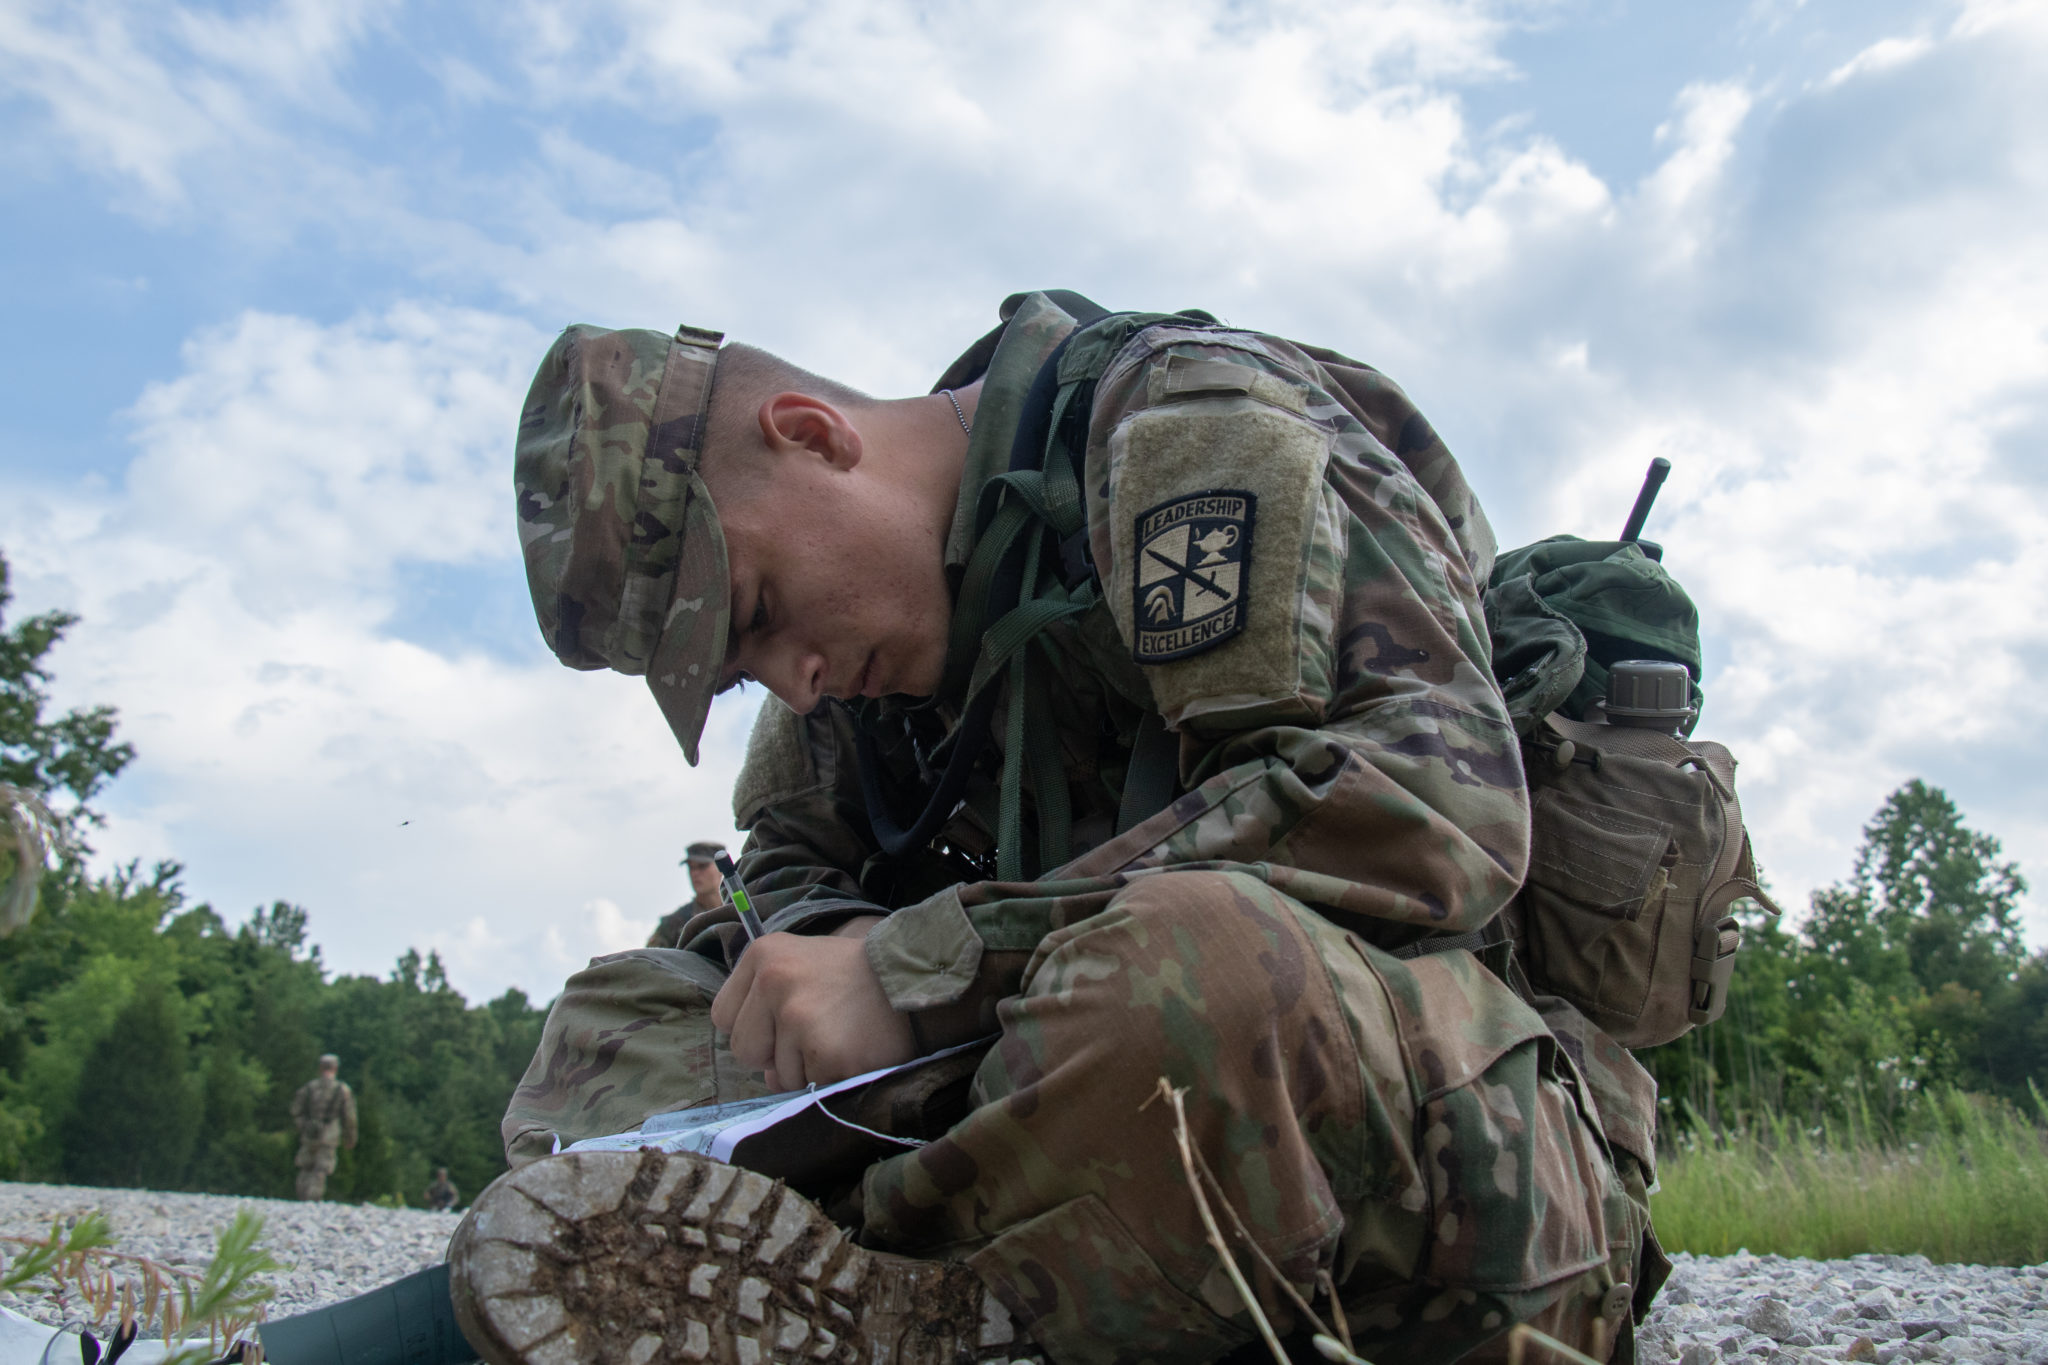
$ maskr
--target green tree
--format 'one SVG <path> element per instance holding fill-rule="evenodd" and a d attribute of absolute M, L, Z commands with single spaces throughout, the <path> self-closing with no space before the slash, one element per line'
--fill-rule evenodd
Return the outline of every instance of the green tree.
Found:
<path fill-rule="evenodd" d="M 1975 1052 L 1995 1090 L 2022 1104 L 2029 1098 L 2030 1083 L 2048 1092 L 2048 949 L 2023 964 L 2009 988 L 1985 1005 Z"/>
<path fill-rule="evenodd" d="M 208 905 L 186 907 L 176 861 L 88 876 L 76 837 L 68 837 L 58 868 L 41 878 L 42 910 L 10 935 L 0 926 L 0 1178 L 64 1179 L 277 1196 L 291 1193 L 296 1140 L 288 1105 L 324 1050 L 338 1051 L 362 1101 L 362 1135 L 335 1188 L 364 1197 L 418 1196 L 433 1165 L 447 1165 L 465 1190 L 478 1190 L 503 1169 L 497 1122 L 537 1042 L 543 1015 L 518 991 L 473 1008 L 450 985 L 438 956 L 407 950 L 388 979 L 327 976 L 303 909 L 279 900 L 231 930 Z M 114 735 L 114 712 L 105 706 L 50 713 L 47 656 L 75 619 L 55 611 L 0 629 L 0 784 L 52 805 L 67 835 L 96 819 L 88 803 L 134 756 Z M 39 873 L 0 836 L 0 882 Z M 0 556 L 0 613 L 10 600 L 5 559 Z M 19 811 L 0 789 L 0 815 Z"/>
<path fill-rule="evenodd" d="M 77 618 L 62 612 L 44 613 L 5 629 L 5 610 L 12 597 L 7 562 L 0 555 L 0 938 L 16 931 L 35 911 L 50 852 L 57 853 L 59 885 L 76 882 L 84 849 L 78 827 L 98 820 L 86 802 L 133 757 L 132 747 L 114 739 L 114 711 L 103 706 L 48 715 L 46 656 Z M 0 1156 L 14 1149 L 37 1124 L 33 1116 L 13 1113 L 0 1100 Z"/>
<path fill-rule="evenodd" d="M 188 1072 L 186 1030 L 168 991 L 158 982 L 141 985 L 108 1032 L 94 1044 L 71 1111 L 61 1126 L 64 1177 L 78 1184 L 177 1189 L 182 1183 L 198 1133 L 202 1098 Z"/>
<path fill-rule="evenodd" d="M 40 614 L 0 630 L 0 780 L 46 799 L 64 797 L 57 803 L 59 818 L 69 826 L 97 820 L 86 803 L 134 758 L 132 746 L 115 738 L 115 711 L 109 706 L 96 706 L 49 715 L 47 656 L 78 618 L 62 611 Z M 12 598 L 7 561 L 0 555 L 0 623 Z"/>
<path fill-rule="evenodd" d="M 1969 828 L 1950 796 L 1917 778 L 1889 794 L 1867 825 L 1849 877 L 1814 893 L 1808 920 L 1794 931 L 1756 919 L 1748 923 L 1727 1010 L 1720 1022 L 1643 1056 L 1659 1082 L 1668 1113 L 1692 1113 L 1711 1126 L 1755 1110 L 1899 1121 L 1929 1086 L 1953 1084 L 2025 1101 L 2030 1078 L 2048 1083 L 2048 955 L 2024 958 L 2017 911 L 2027 885 L 1994 836 Z"/>
<path fill-rule="evenodd" d="M 2028 887 L 2014 862 L 2000 859 L 2000 840 L 1964 826 L 1961 813 L 1946 793 L 1915 778 L 1893 793 L 1864 832 L 1865 842 L 1852 879 L 1888 940 L 1901 948 L 1921 989 L 1932 992 L 1951 982 L 1984 995 L 2007 988 L 2024 957 L 2017 908 Z"/>

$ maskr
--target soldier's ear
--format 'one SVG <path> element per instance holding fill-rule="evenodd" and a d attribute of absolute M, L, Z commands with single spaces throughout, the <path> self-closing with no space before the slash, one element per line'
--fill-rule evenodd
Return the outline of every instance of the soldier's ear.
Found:
<path fill-rule="evenodd" d="M 823 399 L 793 391 L 784 391 L 764 400 L 758 413 L 763 438 L 770 451 L 780 454 L 808 454 L 843 472 L 855 468 L 864 453 L 860 433 L 846 413 Z"/>

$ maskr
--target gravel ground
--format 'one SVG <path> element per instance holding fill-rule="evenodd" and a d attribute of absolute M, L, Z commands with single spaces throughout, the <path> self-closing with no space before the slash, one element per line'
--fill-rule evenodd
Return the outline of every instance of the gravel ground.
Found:
<path fill-rule="evenodd" d="M 1920 1256 L 1867 1255 L 1831 1262 L 1741 1254 L 1725 1258 L 1678 1256 L 1676 1270 L 1639 1334 L 1639 1355 L 1646 1365 L 1715 1365 L 1719 1361 L 1780 1365 L 1837 1360 L 1871 1361 L 1883 1365 L 1928 1361 L 1980 1362 L 1984 1365 L 2048 1365 L 2048 1264 L 2023 1268 L 1935 1264 Z"/>
<path fill-rule="evenodd" d="M 273 1277 L 278 1289 L 269 1316 L 285 1316 L 343 1299 L 440 1261 L 459 1217 L 452 1213 L 205 1195 L 0 1182 L 0 1234 L 45 1235 L 52 1219 L 101 1210 L 112 1224 L 114 1248 L 178 1266 L 202 1267 L 212 1258 L 214 1235 L 244 1206 L 265 1218 L 264 1245 L 290 1269 Z M 75 1307 L 46 1294 L 0 1292 L 0 1305 L 52 1325 L 77 1316 Z"/>
<path fill-rule="evenodd" d="M 1877 1365 L 1914 1365 L 1925 1361 L 1999 1365 L 2048 1365 L 2048 1264 L 2023 1268 L 1939 1265 L 1917 1256 L 1862 1256 L 1837 1262 L 1740 1254 L 1725 1258 L 1677 1256 L 1677 1269 L 1637 1338 L 1643 1365 L 1813 1365 L 1831 1361 L 1870 1361 Z M 457 1215 L 408 1210 L 0 1182 L 0 1233 L 41 1235 L 53 1218 L 100 1209 L 111 1219 L 118 1248 L 180 1265 L 202 1266 L 211 1255 L 213 1233 L 246 1205 L 266 1217 L 265 1244 L 292 1269 L 279 1276 L 272 1316 L 287 1315 L 354 1295 L 441 1260 Z M 74 1315 L 48 1295 L 0 1294 L 0 1304 L 49 1324 Z"/>

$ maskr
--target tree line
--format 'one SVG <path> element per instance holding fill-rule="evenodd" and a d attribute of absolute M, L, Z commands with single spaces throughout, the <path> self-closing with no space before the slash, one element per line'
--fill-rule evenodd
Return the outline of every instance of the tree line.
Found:
<path fill-rule="evenodd" d="M 327 1183 L 330 1198 L 418 1202 L 434 1166 L 446 1166 L 465 1195 L 477 1192 L 504 1168 L 497 1123 L 538 1041 L 544 1014 L 517 989 L 475 1006 L 449 985 L 439 957 L 407 950 L 386 977 L 329 974 L 309 936 L 306 910 L 278 901 L 232 929 L 210 905 L 187 905 L 176 862 L 93 875 L 87 869 L 94 795 L 134 757 L 106 706 L 52 713 L 46 657 L 75 619 L 54 611 L 0 629 L 0 782 L 47 802 L 60 830 L 55 866 L 41 875 L 38 909 L 25 926 L 0 941 L 0 1178 L 291 1197 L 297 1139 L 288 1113 L 291 1097 L 328 1050 L 338 1054 L 359 1102 L 359 1139 Z M 19 853 L 0 840 L 0 874 L 23 874 Z M 6 562 L 0 557 L 0 627 L 10 595 Z"/>

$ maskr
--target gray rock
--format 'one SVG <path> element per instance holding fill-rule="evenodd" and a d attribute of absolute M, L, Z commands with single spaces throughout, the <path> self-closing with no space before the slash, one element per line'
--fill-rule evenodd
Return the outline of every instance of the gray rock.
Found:
<path fill-rule="evenodd" d="M 1637 1365 L 1677 1365 L 1677 1351 L 1667 1334 L 1638 1334 L 1635 1342 Z"/>
<path fill-rule="evenodd" d="M 1786 1299 L 1764 1296 L 1758 1300 L 1741 1321 L 1745 1327 L 1781 1343 L 1787 1341 L 1799 1326 Z"/>

